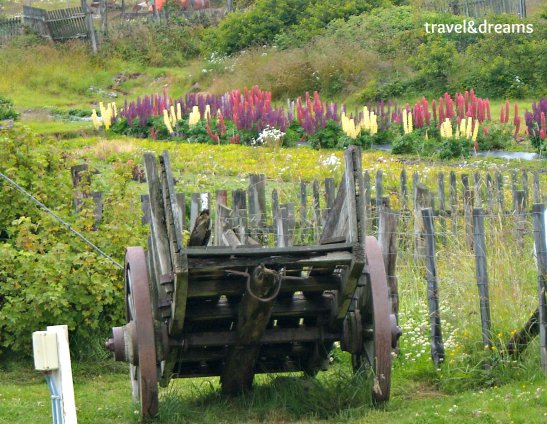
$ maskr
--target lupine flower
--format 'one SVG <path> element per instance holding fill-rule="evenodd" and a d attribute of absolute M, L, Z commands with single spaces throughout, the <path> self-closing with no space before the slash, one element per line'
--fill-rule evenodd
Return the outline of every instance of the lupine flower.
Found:
<path fill-rule="evenodd" d="M 174 133 L 171 123 L 171 122 L 167 109 L 164 109 L 163 111 L 164 119 L 164 123 L 170 135 Z"/>
<path fill-rule="evenodd" d="M 97 115 L 96 110 L 97 109 L 93 109 L 92 111 L 92 115 L 91 116 L 94 127 L 98 130 L 102 125 L 102 122 Z"/>
<path fill-rule="evenodd" d="M 196 105 L 197 106 L 193 106 L 192 111 L 189 116 L 189 127 L 193 127 L 196 124 L 201 120 L 201 115 L 199 109 L 200 108 Z"/>

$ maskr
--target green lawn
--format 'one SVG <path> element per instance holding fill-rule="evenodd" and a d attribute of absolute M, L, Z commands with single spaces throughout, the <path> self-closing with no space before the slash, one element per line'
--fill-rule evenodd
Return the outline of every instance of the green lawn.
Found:
<path fill-rule="evenodd" d="M 289 422 L 412 423 L 545 423 L 547 419 L 547 386 L 545 378 L 538 372 L 535 376 L 503 385 L 451 394 L 438 390 L 431 380 L 399 364 L 395 366 L 392 399 L 384 408 L 376 409 L 369 405 L 359 386 L 350 387 L 354 399 L 349 399 L 350 385 L 361 381 L 345 382 L 346 374 L 337 372 L 347 366 L 343 363 L 334 365 L 333 370 L 319 376 L 317 385 L 298 376 L 277 378 L 270 376 L 259 376 L 252 392 L 244 396 L 232 398 L 219 395 L 218 378 L 173 380 L 169 388 L 160 390 L 160 417 L 157 423 L 175 423 L 192 422 L 203 423 L 268 422 L 285 423 Z M 132 402 L 128 373 L 121 367 L 104 364 L 91 371 L 74 370 L 74 384 L 79 424 L 112 423 L 121 424 L 138 422 L 138 405 Z M 45 423 L 51 421 L 49 394 L 45 382 L 40 373 L 31 370 L 26 366 L 17 365 L 16 369 L 0 373 L 0 423 Z M 432 377 L 436 374 L 429 369 L 428 374 Z"/>

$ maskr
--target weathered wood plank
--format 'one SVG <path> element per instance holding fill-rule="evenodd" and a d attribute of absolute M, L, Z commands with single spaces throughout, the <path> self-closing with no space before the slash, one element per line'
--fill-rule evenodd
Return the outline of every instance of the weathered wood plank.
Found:
<path fill-rule="evenodd" d="M 492 348 L 491 322 L 490 311 L 488 279 L 486 253 L 486 248 L 484 230 L 483 210 L 480 208 L 473 209 L 473 248 L 475 256 L 477 285 L 478 286 L 482 334 L 484 347 Z"/>
<path fill-rule="evenodd" d="M 444 360 L 445 354 L 442 334 L 440 313 L 435 254 L 435 235 L 432 209 L 426 208 L 421 211 L 424 225 L 427 250 L 426 257 L 426 270 L 427 292 L 429 311 L 431 346 L 431 353 L 432 361 L 437 369 Z"/>

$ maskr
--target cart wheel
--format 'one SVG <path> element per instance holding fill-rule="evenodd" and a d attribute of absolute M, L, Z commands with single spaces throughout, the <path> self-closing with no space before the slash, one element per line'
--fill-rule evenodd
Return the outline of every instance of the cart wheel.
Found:
<path fill-rule="evenodd" d="M 358 305 L 357 309 L 360 313 L 363 332 L 362 347 L 361 353 L 352 355 L 352 363 L 355 372 L 369 367 L 373 372 L 374 378 L 372 390 L 372 398 L 375 403 L 381 403 L 389 400 L 391 380 L 391 358 L 392 332 L 390 314 L 390 304 L 387 281 L 381 250 L 375 237 L 367 236 L 365 249 L 368 271 L 363 276 L 361 282 L 362 286 L 358 287 L 357 298 Z"/>
<path fill-rule="evenodd" d="M 128 247 L 126 252 L 125 273 L 125 292 L 127 328 L 130 336 L 128 342 L 130 373 L 134 400 L 140 401 L 140 410 L 142 418 L 150 418 L 156 416 L 158 412 L 158 387 L 154 328 L 145 253 L 141 247 Z"/>

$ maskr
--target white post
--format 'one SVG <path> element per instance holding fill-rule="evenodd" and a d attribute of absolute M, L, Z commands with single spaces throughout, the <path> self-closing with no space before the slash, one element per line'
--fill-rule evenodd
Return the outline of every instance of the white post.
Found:
<path fill-rule="evenodd" d="M 52 371 L 52 375 L 54 382 L 60 393 L 62 400 L 62 408 L 63 424 L 77 424 L 77 419 L 74 392 L 72 376 L 71 363 L 68 336 L 68 329 L 66 325 L 59 325 L 55 326 L 48 326 L 47 331 L 57 333 L 57 345 L 59 364 L 59 369 Z"/>

